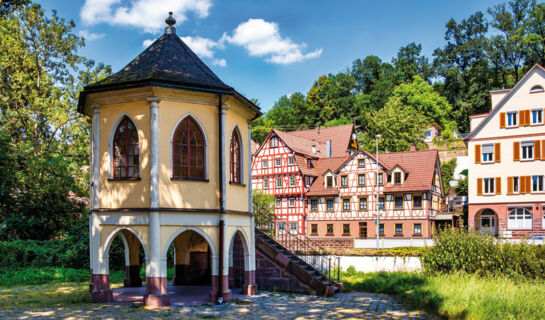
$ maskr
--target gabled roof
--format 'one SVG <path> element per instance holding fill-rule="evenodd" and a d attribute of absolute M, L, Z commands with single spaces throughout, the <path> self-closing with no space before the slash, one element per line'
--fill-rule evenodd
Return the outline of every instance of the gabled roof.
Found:
<path fill-rule="evenodd" d="M 342 157 L 321 158 L 316 161 L 316 171 L 318 174 L 317 178 L 312 184 L 309 189 L 307 195 L 311 196 L 326 195 L 333 195 L 338 194 L 339 191 L 338 188 L 325 188 L 325 183 L 324 176 L 328 171 L 335 172 L 339 166 L 346 162 L 346 160 L 351 156 L 346 156 Z"/>
<path fill-rule="evenodd" d="M 405 170 L 406 174 L 406 178 L 401 186 L 390 183 L 385 185 L 384 192 L 413 191 L 428 191 L 432 188 L 433 177 L 435 173 L 435 168 L 438 162 L 439 156 L 437 150 L 421 150 L 419 151 L 414 151 L 391 153 L 385 153 L 379 154 L 379 162 L 384 165 L 389 171 L 397 166 L 399 166 Z"/>
<path fill-rule="evenodd" d="M 490 110 L 485 118 L 464 138 L 464 142 L 466 142 L 472 138 L 481 128 L 485 126 L 490 118 L 497 113 L 498 110 L 503 106 L 506 101 L 508 101 L 517 90 L 516 90 L 524 81 L 534 70 L 539 69 L 545 72 L 545 68 L 536 62 L 533 67 L 529 69 L 523 77 L 510 89 L 506 89 L 502 90 L 508 92 L 496 105 L 495 107 Z"/>
<path fill-rule="evenodd" d="M 289 148 L 295 152 L 315 157 L 321 157 L 325 156 L 325 150 L 326 146 L 315 141 L 293 135 L 291 132 L 289 133 L 273 129 L 272 132 L 278 136 Z M 315 154 L 312 149 L 313 144 L 316 148 L 317 153 Z"/>
<path fill-rule="evenodd" d="M 318 142 L 325 145 L 329 139 L 332 143 L 332 157 L 345 156 L 349 147 L 352 133 L 355 125 L 351 124 L 321 128 L 289 132 L 289 134 L 302 138 Z M 324 148 L 321 156 L 326 156 Z"/>
<path fill-rule="evenodd" d="M 90 93 L 149 86 L 167 87 L 232 95 L 244 104 L 260 114 L 260 108 L 219 79 L 214 73 L 183 41 L 176 33 L 174 26 L 175 20 L 170 16 L 166 21 L 168 25 L 165 33 L 154 42 L 121 70 L 95 83 L 86 86 L 80 96 L 78 107 L 78 112 L 83 112 L 85 96 Z"/>

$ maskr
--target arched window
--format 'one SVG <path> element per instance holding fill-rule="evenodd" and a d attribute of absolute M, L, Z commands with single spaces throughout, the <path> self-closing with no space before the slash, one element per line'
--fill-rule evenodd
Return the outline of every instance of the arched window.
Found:
<path fill-rule="evenodd" d="M 205 180 L 205 150 L 206 144 L 203 133 L 200 127 L 192 117 L 189 116 L 183 119 L 176 129 L 173 138 L 173 142 L 172 146 L 173 150 L 173 177 L 178 178 L 194 179 Z"/>
<path fill-rule="evenodd" d="M 518 208 L 513 210 L 509 213 L 508 222 L 508 229 L 532 229 L 532 216 L 531 212 L 527 209 L 523 208 Z"/>
<path fill-rule="evenodd" d="M 239 132 L 237 128 L 235 128 L 232 133 L 230 145 L 230 182 L 235 183 L 241 183 L 242 159 L 242 154 L 241 147 L 240 136 Z"/>
<path fill-rule="evenodd" d="M 534 86 L 530 89 L 530 93 L 544 92 L 544 88 L 540 85 L 536 85 Z"/>
<path fill-rule="evenodd" d="M 137 129 L 133 122 L 126 116 L 124 116 L 117 126 L 114 136 L 113 143 L 113 179 L 138 178 L 139 176 L 139 142 Z"/>

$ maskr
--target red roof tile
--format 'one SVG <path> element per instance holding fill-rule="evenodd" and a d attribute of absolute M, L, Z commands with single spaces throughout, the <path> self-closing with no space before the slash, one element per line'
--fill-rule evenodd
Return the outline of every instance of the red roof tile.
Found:
<path fill-rule="evenodd" d="M 317 178 L 312 184 L 307 195 L 311 196 L 324 195 L 333 195 L 338 194 L 339 191 L 338 188 L 325 188 L 325 184 L 324 175 L 328 170 L 335 172 L 338 167 L 345 163 L 350 156 L 349 155 L 341 157 L 323 158 L 316 160 L 316 171 L 318 174 Z"/>
<path fill-rule="evenodd" d="M 289 134 L 295 136 L 320 143 L 325 146 L 326 142 L 330 139 L 332 146 L 332 157 L 339 157 L 347 155 L 347 151 L 349 146 L 352 133 L 354 128 L 353 124 L 345 125 L 305 130 L 289 132 Z M 325 148 L 321 151 L 322 157 L 326 157 Z"/>
<path fill-rule="evenodd" d="M 379 163 L 383 165 L 389 170 L 393 169 L 397 165 L 406 171 L 406 179 L 402 185 L 395 185 L 392 183 L 388 183 L 385 187 L 385 192 L 412 191 L 425 191 L 431 189 L 436 165 L 438 161 L 438 150 L 421 150 L 419 151 L 415 151 L 391 153 L 383 153 L 379 154 Z"/>

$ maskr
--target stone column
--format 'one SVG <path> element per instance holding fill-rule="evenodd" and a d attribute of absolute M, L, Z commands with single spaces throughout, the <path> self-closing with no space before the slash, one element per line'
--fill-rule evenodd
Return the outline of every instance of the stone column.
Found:
<path fill-rule="evenodd" d="M 255 218 L 253 214 L 253 203 L 252 180 L 252 170 L 251 129 L 251 124 L 248 124 L 248 190 L 249 194 L 248 199 L 248 212 L 251 216 L 250 231 L 250 237 L 249 241 L 248 246 L 249 255 L 247 261 L 248 261 L 247 266 L 245 263 L 245 276 L 243 290 L 243 294 L 250 295 L 255 295 L 257 292 L 257 287 L 255 281 Z"/>
<path fill-rule="evenodd" d="M 161 236 L 160 215 L 157 210 L 159 207 L 159 168 L 158 160 L 159 156 L 158 143 L 158 131 L 159 127 L 158 116 L 159 99 L 155 97 L 151 97 L 147 99 L 150 103 L 150 202 L 149 225 L 150 261 L 146 276 L 146 293 L 144 297 L 144 304 L 152 306 L 164 306 L 170 304 L 167 292 L 166 264 L 161 255 Z"/>

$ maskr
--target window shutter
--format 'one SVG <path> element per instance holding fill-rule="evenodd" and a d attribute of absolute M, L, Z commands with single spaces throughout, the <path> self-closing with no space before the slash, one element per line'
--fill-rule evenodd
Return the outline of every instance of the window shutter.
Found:
<path fill-rule="evenodd" d="M 478 178 L 477 181 L 477 195 L 482 195 L 483 185 L 483 180 L 482 178 Z"/>
<path fill-rule="evenodd" d="M 513 161 L 520 161 L 520 142 L 514 142 L 513 145 Z"/>
<path fill-rule="evenodd" d="M 481 163 L 481 146 L 480 144 L 476 144 L 475 147 L 475 163 L 477 164 Z"/>
<path fill-rule="evenodd" d="M 508 177 L 507 180 L 507 193 L 508 195 L 513 194 L 513 177 Z"/>
<path fill-rule="evenodd" d="M 537 140 L 534 140 L 534 158 L 535 160 L 539 160 L 542 159 L 541 156 L 541 141 Z"/>
<path fill-rule="evenodd" d="M 495 162 L 499 163 L 501 160 L 501 144 L 499 143 L 495 143 L 494 146 L 494 154 Z"/>
<path fill-rule="evenodd" d="M 524 124 L 524 112 L 525 111 L 522 110 L 518 111 L 518 123 L 519 121 L 518 125 L 520 126 L 523 126 Z"/>
<path fill-rule="evenodd" d="M 542 145 L 541 149 L 542 153 L 541 158 L 543 160 L 545 160 L 545 140 L 542 140 Z"/>
<path fill-rule="evenodd" d="M 500 115 L 500 128 L 505 128 L 506 126 L 506 116 L 505 112 L 501 112 Z"/>
<path fill-rule="evenodd" d="M 531 176 L 525 176 L 526 181 L 525 182 L 525 186 L 526 184 L 525 189 L 525 193 L 531 193 Z"/>
<path fill-rule="evenodd" d="M 519 194 L 523 194 L 526 193 L 526 187 L 525 180 L 525 176 L 520 176 L 519 179 Z"/>
<path fill-rule="evenodd" d="M 496 177 L 495 180 L 495 185 L 496 195 L 501 195 L 501 177 Z"/>
<path fill-rule="evenodd" d="M 525 117 L 526 121 L 526 125 L 530 125 L 531 123 L 530 110 L 525 110 L 526 115 Z"/>

